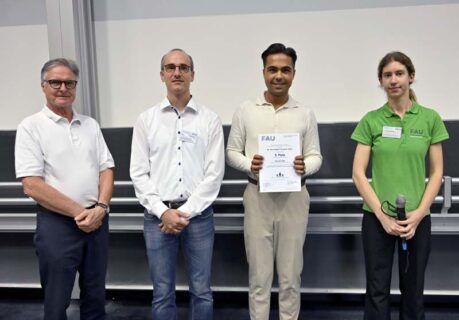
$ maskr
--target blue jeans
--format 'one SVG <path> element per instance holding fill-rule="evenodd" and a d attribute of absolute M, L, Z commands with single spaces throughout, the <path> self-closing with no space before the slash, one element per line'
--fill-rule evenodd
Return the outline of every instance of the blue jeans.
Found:
<path fill-rule="evenodd" d="M 209 206 L 202 214 L 191 219 L 189 225 L 178 235 L 162 233 L 159 228 L 160 220 L 155 216 L 146 212 L 144 216 L 144 235 L 151 278 L 153 283 L 153 291 L 152 314 L 154 320 L 169 320 L 177 318 L 175 299 L 175 282 L 177 255 L 178 249 L 180 244 L 184 254 L 191 298 L 188 319 L 197 320 L 211 320 L 213 316 L 213 299 L 210 285 L 211 279 L 211 271 L 214 236 L 213 210 Z"/>

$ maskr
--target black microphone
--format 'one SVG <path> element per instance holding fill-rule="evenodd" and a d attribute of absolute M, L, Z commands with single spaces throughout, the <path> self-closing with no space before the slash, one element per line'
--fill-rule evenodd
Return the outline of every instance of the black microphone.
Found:
<path fill-rule="evenodd" d="M 405 211 L 406 200 L 404 196 L 400 194 L 398 194 L 396 200 L 396 207 L 397 219 L 402 221 L 405 220 L 406 220 L 406 209 Z M 403 251 L 407 251 L 407 242 L 406 238 L 402 238 L 401 243 L 402 249 Z"/>

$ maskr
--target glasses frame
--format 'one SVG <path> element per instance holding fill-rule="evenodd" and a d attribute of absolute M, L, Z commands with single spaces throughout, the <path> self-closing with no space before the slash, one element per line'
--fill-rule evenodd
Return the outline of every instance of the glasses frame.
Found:
<path fill-rule="evenodd" d="M 180 75 L 181 74 L 184 74 L 189 72 L 192 71 L 190 65 L 184 64 L 177 65 L 173 64 L 167 64 L 163 66 L 163 71 L 169 74 L 170 74 L 174 73 L 177 69 L 178 67 Z M 172 66 L 174 67 L 172 70 Z"/>
<path fill-rule="evenodd" d="M 76 88 L 78 81 L 76 80 L 62 80 L 54 79 L 50 79 L 48 80 L 44 80 L 42 81 L 48 83 L 49 86 L 54 89 L 60 89 L 64 83 L 65 88 L 70 90 Z"/>

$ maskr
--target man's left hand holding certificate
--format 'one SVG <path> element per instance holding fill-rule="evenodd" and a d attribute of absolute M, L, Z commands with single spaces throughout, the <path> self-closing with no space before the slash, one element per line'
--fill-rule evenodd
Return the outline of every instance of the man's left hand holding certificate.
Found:
<path fill-rule="evenodd" d="M 299 133 L 278 133 L 276 134 L 260 134 L 258 140 L 259 150 L 259 154 L 263 156 L 263 167 L 259 173 L 259 184 L 260 192 L 293 192 L 301 190 L 301 176 L 295 170 L 294 165 L 295 157 L 301 154 L 300 149 Z"/>

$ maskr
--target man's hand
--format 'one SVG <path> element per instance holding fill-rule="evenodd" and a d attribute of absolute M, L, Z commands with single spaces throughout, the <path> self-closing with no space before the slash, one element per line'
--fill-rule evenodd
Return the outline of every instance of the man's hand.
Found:
<path fill-rule="evenodd" d="M 159 225 L 161 232 L 169 234 L 179 234 L 189 223 L 189 219 L 188 221 L 189 214 L 180 211 L 175 209 L 167 209 L 161 217 L 161 222 Z"/>
<path fill-rule="evenodd" d="M 295 171 L 298 175 L 303 175 L 305 172 L 304 157 L 303 155 L 299 155 L 295 157 L 294 163 L 294 167 Z"/>
<path fill-rule="evenodd" d="M 263 162 L 263 156 L 259 155 L 260 154 L 255 154 L 252 160 L 251 165 L 251 172 L 257 175 L 262 168 Z"/>
<path fill-rule="evenodd" d="M 77 225 L 83 232 L 89 233 L 96 230 L 102 225 L 102 221 L 106 214 L 104 209 L 97 206 L 91 209 L 86 209 L 74 218 Z"/>

